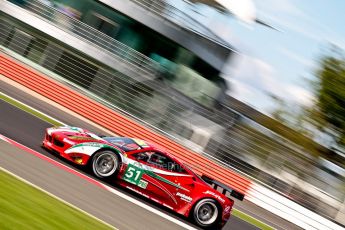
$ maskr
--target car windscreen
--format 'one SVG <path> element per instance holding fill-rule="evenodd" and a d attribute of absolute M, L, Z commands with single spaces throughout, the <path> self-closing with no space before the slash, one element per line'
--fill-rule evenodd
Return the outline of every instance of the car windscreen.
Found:
<path fill-rule="evenodd" d="M 122 137 L 103 137 L 103 140 L 105 140 L 109 142 L 114 145 L 115 145 L 124 151 L 131 151 L 141 149 L 141 147 L 135 142 L 130 138 Z"/>

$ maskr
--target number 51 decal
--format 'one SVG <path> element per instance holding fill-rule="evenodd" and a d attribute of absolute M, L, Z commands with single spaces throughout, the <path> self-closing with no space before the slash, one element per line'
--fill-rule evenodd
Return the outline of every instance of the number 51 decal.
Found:
<path fill-rule="evenodd" d="M 131 164 L 129 164 L 123 177 L 123 181 L 124 180 L 128 182 L 136 185 L 140 187 L 145 189 L 147 186 L 147 182 L 141 179 L 144 173 L 144 170 L 141 168 Z"/>

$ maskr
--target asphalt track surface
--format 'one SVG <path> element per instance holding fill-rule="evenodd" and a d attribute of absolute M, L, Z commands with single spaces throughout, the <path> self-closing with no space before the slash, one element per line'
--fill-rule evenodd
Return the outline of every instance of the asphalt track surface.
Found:
<path fill-rule="evenodd" d="M 133 204 L 122 198 L 117 196 L 90 183 L 81 178 L 64 171 L 59 168 L 25 152 L 17 149 L 2 141 L 0 143 L 0 166 L 22 177 L 32 183 L 69 202 L 117 228 L 122 229 L 183 229 L 182 227 L 166 219 Z M 52 125 L 13 106 L 1 100 L 0 101 L 0 134 L 10 138 L 54 160 L 70 167 L 74 166 L 53 155 L 40 147 L 44 130 Z M 122 192 L 146 204 L 183 222 L 186 222 L 186 220 L 153 203 L 123 189 L 112 186 L 113 188 Z M 223 229 L 258 229 L 246 222 L 233 216 Z M 90 125 L 78 120 L 77 125 L 83 127 L 90 127 Z M 62 122 L 70 123 L 70 119 Z M 101 130 L 95 129 L 91 130 L 96 132 Z M 77 170 L 82 173 L 86 173 L 80 170 Z"/>
<path fill-rule="evenodd" d="M 98 200 L 99 195 L 87 192 L 93 189 L 86 188 L 92 185 L 81 182 L 75 184 L 80 184 L 79 191 L 70 192 L 72 189 L 66 185 L 62 191 L 54 188 L 57 181 L 61 182 L 59 173 L 50 175 L 51 178 L 44 180 L 47 183 L 40 183 L 38 172 L 45 176 L 35 162 L 36 160 L 31 159 L 25 161 L 23 165 L 14 169 L 25 168 L 24 179 L 29 179 L 28 175 L 36 175 L 30 182 L 44 188 L 49 188 L 48 191 L 56 195 L 56 192 L 62 198 L 68 201 L 72 199 L 72 203 L 88 212 L 120 229 L 180 229 L 181 227 L 157 215 L 132 204 L 131 203 L 103 190 L 101 197 L 110 197 L 107 205 L 111 204 L 112 210 L 106 213 L 103 205 Z M 0 100 L 0 133 L 49 157 L 56 161 L 71 167 L 72 165 L 47 152 L 40 147 L 44 129 L 53 125 L 45 122 L 40 119 L 20 110 L 5 102 Z M 106 134 L 104 130 L 63 111 L 55 106 L 50 105 L 45 101 L 31 95 L 11 85 L 3 81 L 0 81 L 0 92 L 3 92 L 67 124 L 75 126 L 87 128 L 93 132 Z M 278 229 L 301 229 L 296 226 L 250 203 L 245 202 L 235 202 L 235 207 L 244 212 Z M 187 222 L 178 216 L 126 190 L 115 188 L 139 201 L 148 205 L 181 221 Z M 232 217 L 223 229 L 257 229 L 256 227 L 236 217 Z M 79 197 L 85 197 L 86 190 L 89 197 L 86 202 L 79 202 Z M 13 155 L 0 156 L 0 168 L 4 157 L 16 157 Z M 1 144 L 0 149 L 0 154 L 3 147 L 8 148 Z M 122 215 L 121 213 L 133 213 L 130 215 Z M 53 170 L 50 166 L 46 172 Z M 0 80 L 4 79 L 0 74 Z M 136 215 L 141 218 L 135 218 Z M 11 171 L 16 173 L 16 170 Z"/>

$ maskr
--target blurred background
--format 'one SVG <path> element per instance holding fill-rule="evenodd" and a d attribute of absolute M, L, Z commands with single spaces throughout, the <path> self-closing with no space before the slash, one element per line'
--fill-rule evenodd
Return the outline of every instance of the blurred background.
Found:
<path fill-rule="evenodd" d="M 195 151 L 231 168 L 319 214 L 345 225 L 345 57 L 343 52 L 345 31 L 343 26 L 345 2 L 335 1 L 331 4 L 325 1 L 269 0 L 224 1 L 206 0 L 124 0 L 120 1 L 72 0 L 9 0 L 11 2 L 61 29 L 62 31 L 52 30 L 21 18 L 0 12 L 0 45 L 15 52 L 34 64 L 50 71 L 61 81 L 85 93 L 99 101 L 139 121 Z M 65 32 L 97 48 L 98 53 L 66 37 Z"/>

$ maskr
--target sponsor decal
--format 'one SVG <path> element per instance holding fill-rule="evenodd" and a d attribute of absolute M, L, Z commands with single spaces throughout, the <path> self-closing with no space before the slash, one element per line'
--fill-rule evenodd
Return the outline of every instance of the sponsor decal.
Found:
<path fill-rule="evenodd" d="M 165 171 L 152 168 L 146 165 L 143 165 L 138 162 L 132 160 L 128 158 L 127 157 L 125 163 L 129 164 L 123 177 L 123 179 L 126 181 L 133 184 L 138 185 L 138 184 L 140 180 L 143 175 L 144 174 L 165 183 L 180 189 L 187 191 L 190 191 L 180 185 L 173 182 L 157 174 L 158 173 L 162 172 L 165 174 L 170 175 L 174 175 L 174 173 L 165 172 Z"/>
<path fill-rule="evenodd" d="M 180 199 L 186 201 L 187 202 L 191 202 L 193 200 L 192 197 L 189 196 L 185 194 L 178 192 L 177 191 L 176 196 L 180 197 Z"/>
<path fill-rule="evenodd" d="M 224 210 L 225 213 L 228 213 L 230 211 L 231 207 L 232 206 L 226 206 Z"/>
<path fill-rule="evenodd" d="M 139 184 L 144 173 L 144 169 L 143 169 L 132 164 L 129 164 L 123 177 L 123 181 L 124 180 L 128 182 L 136 185 L 140 187 Z"/>
<path fill-rule="evenodd" d="M 225 202 L 225 199 L 224 199 L 219 195 L 212 191 L 208 190 L 204 192 L 203 193 L 203 194 L 207 194 L 211 195 L 223 203 Z"/>
<path fill-rule="evenodd" d="M 140 180 L 138 184 L 138 186 L 144 189 L 146 189 L 146 188 L 148 184 L 148 182 L 144 180 Z"/>
<path fill-rule="evenodd" d="M 151 171 L 146 168 L 143 168 L 144 165 L 143 165 L 138 162 L 133 162 L 133 164 L 129 163 L 123 176 L 122 179 L 141 188 L 146 189 L 148 182 L 142 179 L 142 176 L 145 174 L 153 179 L 152 183 L 156 186 L 161 189 L 170 196 L 171 199 L 176 203 L 177 203 L 177 201 L 173 195 L 163 186 L 162 187 L 158 181 L 160 181 L 178 188 L 182 189 L 186 191 L 190 191 L 177 184 L 172 182 L 163 177 L 160 176 Z M 179 193 L 181 199 L 186 201 L 187 202 L 191 202 L 192 198 L 186 195 Z M 158 183 L 153 183 L 153 181 L 155 181 Z"/>

